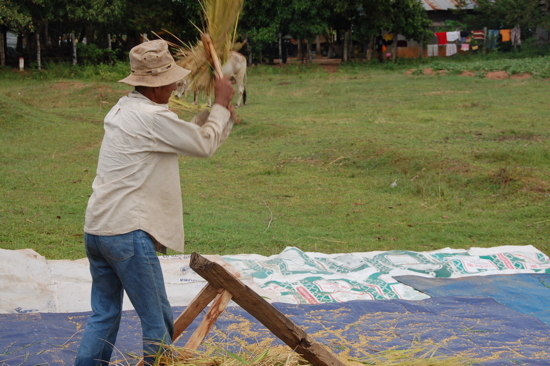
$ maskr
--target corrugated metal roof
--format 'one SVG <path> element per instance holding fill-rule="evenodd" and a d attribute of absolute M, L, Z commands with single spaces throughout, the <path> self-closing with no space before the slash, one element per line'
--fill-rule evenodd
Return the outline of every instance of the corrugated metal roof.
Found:
<path fill-rule="evenodd" d="M 432 10 L 441 10 L 456 9 L 459 4 L 459 0 L 422 0 L 425 9 L 429 11 Z M 475 5 L 474 1 L 467 1 L 467 6 L 463 9 L 472 9 Z"/>

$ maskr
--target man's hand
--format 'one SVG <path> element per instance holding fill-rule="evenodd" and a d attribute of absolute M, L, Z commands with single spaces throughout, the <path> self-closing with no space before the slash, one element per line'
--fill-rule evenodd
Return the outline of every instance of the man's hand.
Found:
<path fill-rule="evenodd" d="M 215 103 L 225 107 L 229 109 L 233 118 L 234 114 L 234 109 L 232 109 L 231 101 L 234 95 L 234 90 L 231 84 L 228 76 L 219 77 L 216 73 L 215 94 Z"/>

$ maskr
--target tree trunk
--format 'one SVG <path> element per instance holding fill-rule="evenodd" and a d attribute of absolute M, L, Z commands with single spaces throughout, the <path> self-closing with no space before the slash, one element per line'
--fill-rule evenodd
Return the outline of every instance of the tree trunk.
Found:
<path fill-rule="evenodd" d="M 302 40 L 303 39 L 299 38 L 297 44 L 297 58 L 301 60 L 302 63 L 304 63 L 303 51 L 303 47 Z"/>
<path fill-rule="evenodd" d="M 420 47 L 419 58 L 422 59 L 423 59 L 423 54 L 424 38 L 424 34 L 423 34 L 420 41 Z"/>
<path fill-rule="evenodd" d="M 320 35 L 317 35 L 316 38 L 316 53 L 317 57 L 321 57 L 321 48 Z"/>
<path fill-rule="evenodd" d="M 282 43 L 282 35 L 280 32 L 278 35 L 278 45 L 279 59 L 279 63 L 282 67 L 283 60 Z"/>
<path fill-rule="evenodd" d="M 111 34 L 107 34 L 107 44 L 109 51 L 112 51 L 112 47 Z M 108 60 L 110 65 L 112 64 L 112 56 L 110 52 L 109 52 L 108 56 Z"/>
<path fill-rule="evenodd" d="M 73 32 L 70 34 L 72 46 L 73 53 L 72 51 L 72 64 L 75 65 L 77 64 L 77 41 Z"/>
<path fill-rule="evenodd" d="M 332 37 L 333 36 L 329 36 L 328 33 L 325 33 L 325 37 L 329 45 L 329 49 L 327 54 L 327 58 L 332 58 L 336 53 L 336 51 Z"/>
<path fill-rule="evenodd" d="M 45 42 L 44 47 L 48 48 L 51 43 L 49 39 L 49 22 L 50 21 L 46 20 L 44 22 L 44 38 Z"/>
<path fill-rule="evenodd" d="M 92 23 L 91 22 L 87 22 L 85 28 L 86 40 L 87 40 L 86 44 L 90 45 L 91 44 L 95 44 L 95 38 L 94 40 L 95 34 L 94 36 L 95 31 Z"/>
<path fill-rule="evenodd" d="M 78 41 L 78 42 L 82 43 L 84 39 L 86 36 L 86 27 L 84 26 L 82 26 L 80 33 L 81 34 L 77 37 Z"/>
<path fill-rule="evenodd" d="M 6 45 L 5 47 L 6 41 L 5 43 L 6 37 L 6 33 L 5 31 L 1 31 L 0 34 L 0 64 L 1 66 L 5 66 L 6 64 Z"/>
<path fill-rule="evenodd" d="M 22 34 L 23 50 L 23 54 L 27 57 L 24 57 L 28 60 L 32 59 L 31 58 L 31 50 L 29 36 L 27 32 L 25 30 Z"/>
<path fill-rule="evenodd" d="M 348 56 L 348 60 L 351 60 L 355 58 L 355 48 L 353 45 L 353 39 L 351 36 L 351 29 L 349 30 L 348 43 L 348 50 L 349 54 Z"/>
<path fill-rule="evenodd" d="M 367 55 L 367 60 L 370 61 L 371 61 L 374 53 L 375 37 L 376 36 L 372 36 L 369 43 L 369 47 Z"/>
<path fill-rule="evenodd" d="M 37 60 L 37 67 L 40 72 L 41 70 L 41 56 L 40 37 L 40 33 L 37 28 L 37 30 L 35 34 L 36 42 Z"/>
<path fill-rule="evenodd" d="M 342 61 L 344 62 L 348 62 L 349 60 L 349 31 L 346 31 L 344 35 L 344 41 L 343 48 Z"/>
<path fill-rule="evenodd" d="M 393 34 L 393 37 L 394 41 L 392 45 L 392 62 L 396 62 L 397 56 L 397 50 L 398 34 Z"/>

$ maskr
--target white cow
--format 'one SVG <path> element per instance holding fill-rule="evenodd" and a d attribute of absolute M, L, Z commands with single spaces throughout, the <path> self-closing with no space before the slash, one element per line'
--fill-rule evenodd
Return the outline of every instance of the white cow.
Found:
<path fill-rule="evenodd" d="M 247 70 L 247 65 L 246 58 L 238 52 L 232 51 L 227 61 L 222 67 L 223 74 L 230 77 L 238 87 L 238 98 L 236 106 L 237 107 L 241 106 L 241 102 L 246 106 L 246 92 Z M 176 96 L 181 97 L 189 87 L 189 79 L 182 79 L 177 84 Z M 193 104 L 197 104 L 198 98 L 199 90 L 194 90 L 194 100 Z M 211 106 L 211 97 L 209 92 L 207 90 L 208 102 L 208 106 Z"/>

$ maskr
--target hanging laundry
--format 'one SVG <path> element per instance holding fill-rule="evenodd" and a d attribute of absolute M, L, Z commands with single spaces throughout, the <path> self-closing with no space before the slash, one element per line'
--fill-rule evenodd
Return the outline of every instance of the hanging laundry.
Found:
<path fill-rule="evenodd" d="M 500 31 L 498 30 L 488 30 L 487 37 L 487 42 L 486 47 L 487 49 L 496 48 L 496 46 L 498 39 L 500 35 Z"/>
<path fill-rule="evenodd" d="M 479 30 L 481 31 L 471 31 L 471 33 L 474 39 L 477 40 L 484 40 L 485 38 L 485 34 L 483 30 Z"/>
<path fill-rule="evenodd" d="M 438 45 L 432 44 L 427 46 L 428 53 L 428 57 L 434 57 L 438 56 Z"/>
<path fill-rule="evenodd" d="M 434 34 L 438 37 L 438 44 L 442 45 L 447 44 L 447 32 L 439 32 L 437 33 Z"/>
<path fill-rule="evenodd" d="M 460 37 L 468 37 L 472 34 L 471 33 L 470 31 L 460 31 Z"/>
<path fill-rule="evenodd" d="M 502 40 L 500 41 L 505 42 L 510 41 L 511 37 L 510 36 L 511 30 L 509 29 L 501 29 L 500 32 L 501 37 L 502 35 Z"/>
<path fill-rule="evenodd" d="M 469 51 L 470 47 L 470 45 L 466 43 L 462 43 L 464 44 L 461 44 L 461 50 L 464 51 Z"/>
<path fill-rule="evenodd" d="M 407 41 L 405 40 L 398 40 L 397 43 L 397 45 L 395 46 L 400 47 L 407 47 L 408 45 Z"/>
<path fill-rule="evenodd" d="M 471 51 L 476 51 L 480 48 L 479 47 L 478 45 L 472 45 L 471 49 L 473 50 Z"/>
<path fill-rule="evenodd" d="M 511 40 L 512 44 L 514 47 L 519 46 L 521 46 L 521 31 L 520 27 L 516 25 L 515 27 L 511 29 Z"/>
<path fill-rule="evenodd" d="M 459 39 L 460 37 L 460 32 L 458 31 L 454 31 L 450 32 L 447 32 L 447 42 L 453 42 Z"/>
<path fill-rule="evenodd" d="M 384 34 L 383 37 L 384 40 L 387 41 L 393 41 L 394 37 L 394 35 L 392 34 Z"/>
<path fill-rule="evenodd" d="M 447 44 L 446 47 L 446 56 L 451 56 L 457 53 L 457 45 L 455 44 Z"/>

